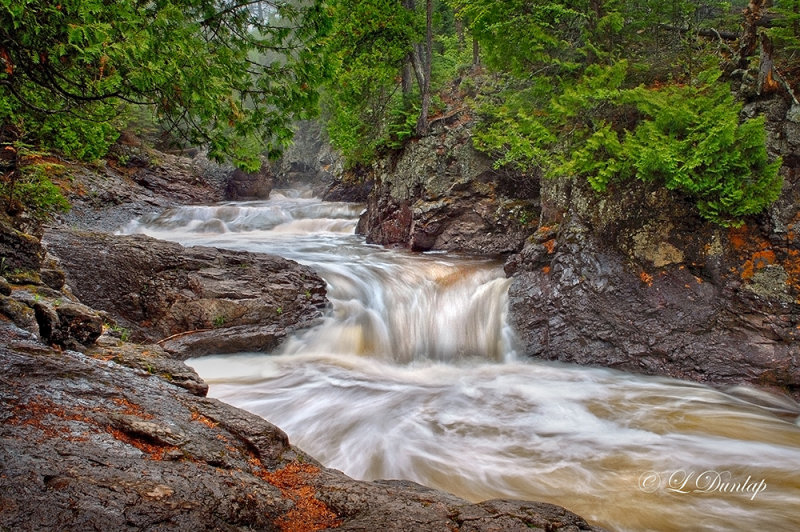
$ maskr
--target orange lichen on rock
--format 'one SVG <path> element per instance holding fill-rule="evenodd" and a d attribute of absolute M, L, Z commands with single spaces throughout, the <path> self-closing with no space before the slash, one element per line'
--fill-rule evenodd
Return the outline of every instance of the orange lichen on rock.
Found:
<path fill-rule="evenodd" d="M 750 230 L 745 226 L 738 228 L 732 228 L 729 233 L 729 239 L 733 249 L 737 251 L 742 262 L 738 269 L 739 276 L 742 280 L 747 281 L 752 280 L 756 272 L 770 265 L 780 263 L 777 252 L 783 255 L 784 250 L 780 247 L 776 247 L 768 240 L 756 232 Z"/>
<path fill-rule="evenodd" d="M 12 416 L 4 422 L 13 425 L 24 425 L 38 429 L 42 434 L 42 440 L 56 438 L 69 439 L 75 441 L 86 439 L 82 436 L 73 436 L 69 428 L 44 421 L 49 415 L 67 421 L 76 421 L 96 425 L 96 421 L 83 415 L 77 414 L 69 414 L 53 402 L 37 397 L 24 404 L 15 405 Z"/>
<path fill-rule="evenodd" d="M 546 274 L 549 274 L 551 270 L 551 267 L 549 266 L 545 266 L 542 268 L 542 272 Z"/>
<path fill-rule="evenodd" d="M 788 275 L 787 284 L 799 292 L 800 292 L 800 251 L 795 249 L 788 250 L 786 259 L 781 263 Z"/>
<path fill-rule="evenodd" d="M 644 271 L 641 271 L 639 275 L 641 281 L 649 286 L 652 286 L 653 282 L 653 276 Z"/>
<path fill-rule="evenodd" d="M 177 447 L 169 445 L 159 445 L 148 442 L 141 438 L 134 437 L 120 430 L 111 427 L 107 427 L 107 431 L 117 440 L 123 442 L 136 448 L 148 455 L 151 460 L 159 461 L 163 460 L 165 455 L 169 452 L 178 450 Z"/>
<path fill-rule="evenodd" d="M 770 249 L 763 249 L 765 250 L 754 252 L 750 259 L 746 260 L 742 266 L 741 277 L 744 280 L 752 279 L 756 271 L 764 268 L 769 265 L 775 264 L 776 260 L 776 254 Z"/>
<path fill-rule="evenodd" d="M 39 397 L 15 408 L 14 415 L 5 423 L 26 425 L 39 429 L 42 433 L 44 439 L 55 438 L 67 439 L 77 441 L 85 439 L 84 435 L 75 436 L 67 426 L 58 426 L 56 422 L 46 421 L 49 416 L 53 416 L 61 420 L 82 422 L 93 426 L 93 432 L 100 433 L 104 430 L 116 439 L 133 446 L 145 453 L 152 459 L 161 460 L 167 452 L 178 449 L 177 447 L 166 445 L 154 445 L 140 438 L 133 437 L 119 430 L 84 415 L 65 412 L 62 407 Z M 140 407 L 122 398 L 117 398 L 112 401 L 125 408 L 124 413 L 134 415 L 148 419 L 148 415 L 143 412 Z"/>
<path fill-rule="evenodd" d="M 293 462 L 281 469 L 271 472 L 265 469 L 258 458 L 253 457 L 249 463 L 256 468 L 255 474 L 279 489 L 284 497 L 291 499 L 294 503 L 294 508 L 274 522 L 282 532 L 310 532 L 335 528 L 341 525 L 341 521 L 336 514 L 332 511 L 321 501 L 316 498 L 316 489 L 308 483 L 321 471 L 315 466 L 298 462 Z"/>
<path fill-rule="evenodd" d="M 551 239 L 543 243 L 543 245 L 549 254 L 555 253 L 554 252 L 556 244 L 556 240 L 555 239 Z"/>
<path fill-rule="evenodd" d="M 746 226 L 742 226 L 738 228 L 731 228 L 729 232 L 729 239 L 731 244 L 735 250 L 743 250 L 747 243 L 748 230 Z"/>
<path fill-rule="evenodd" d="M 195 411 L 193 411 L 191 417 L 192 420 L 202 423 L 210 428 L 214 428 L 219 424 L 213 421 L 209 418 Z"/>
<path fill-rule="evenodd" d="M 144 411 L 140 406 L 133 403 L 122 397 L 112 399 L 112 401 L 119 406 L 123 407 L 122 413 L 135 416 L 147 420 L 153 419 L 154 416 Z"/>

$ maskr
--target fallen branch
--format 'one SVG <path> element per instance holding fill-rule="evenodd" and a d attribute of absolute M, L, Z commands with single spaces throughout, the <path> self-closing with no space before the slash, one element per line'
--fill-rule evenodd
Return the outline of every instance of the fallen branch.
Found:
<path fill-rule="evenodd" d="M 713 28 L 698 29 L 694 29 L 687 27 L 681 27 L 664 24 L 659 24 L 659 28 L 670 31 L 680 33 L 680 34 L 691 33 L 710 38 L 716 38 L 722 41 L 736 41 L 739 37 L 739 33 L 726 31 L 720 31 Z"/>
<path fill-rule="evenodd" d="M 215 329 L 204 328 L 206 329 L 198 329 L 187 331 L 180 332 L 165 338 L 156 342 L 157 345 L 161 345 L 166 342 L 180 337 L 189 335 L 197 333 L 206 332 L 214 330 Z"/>

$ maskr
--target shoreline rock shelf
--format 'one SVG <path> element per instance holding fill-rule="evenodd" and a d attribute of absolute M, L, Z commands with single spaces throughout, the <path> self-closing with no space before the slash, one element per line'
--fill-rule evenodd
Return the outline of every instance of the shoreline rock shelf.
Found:
<path fill-rule="evenodd" d="M 320 316 L 327 302 L 324 283 L 311 269 L 280 257 L 203 247 L 185 247 L 141 235 L 124 236 L 56 229 L 47 233 L 45 242 L 50 252 L 57 256 L 71 288 L 80 300 L 111 315 L 122 327 L 129 328 L 133 341 L 158 342 L 177 358 L 183 359 L 204 354 L 272 350 L 291 330 L 307 326 Z"/>

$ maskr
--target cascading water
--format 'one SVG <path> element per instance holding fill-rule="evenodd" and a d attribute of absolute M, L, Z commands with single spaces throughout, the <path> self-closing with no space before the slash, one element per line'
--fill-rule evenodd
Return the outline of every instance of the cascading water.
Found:
<path fill-rule="evenodd" d="M 444 254 L 416 254 L 370 246 L 353 234 L 359 206 L 324 202 L 285 190 L 266 202 L 178 208 L 132 222 L 125 232 L 140 232 L 189 245 L 207 245 L 279 254 L 314 267 L 328 284 L 331 307 L 322 323 L 289 339 L 277 353 L 208 357 L 189 361 L 211 385 L 210 395 L 258 414 L 284 429 L 294 443 L 327 465 L 360 479 L 403 478 L 446 490 L 473 501 L 499 497 L 549 501 L 569 508 L 594 522 L 614 530 L 800 530 L 800 434 L 795 403 L 756 393 L 724 393 L 694 384 L 611 371 L 517 360 L 505 318 L 507 282 L 497 261 Z"/>

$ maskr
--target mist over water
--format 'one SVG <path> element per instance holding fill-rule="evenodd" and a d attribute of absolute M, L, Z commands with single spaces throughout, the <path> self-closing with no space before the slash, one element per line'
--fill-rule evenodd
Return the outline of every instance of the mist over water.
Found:
<path fill-rule="evenodd" d="M 179 208 L 131 222 L 124 232 L 139 232 L 188 245 L 205 245 L 278 254 L 313 267 L 327 282 L 331 307 L 320 324 L 289 339 L 276 353 L 205 357 L 188 361 L 210 385 L 210 395 L 258 414 L 285 430 L 293 443 L 326 464 L 359 479 L 402 478 L 445 490 L 474 501 L 498 497 L 547 501 L 562 505 L 611 530 L 800 530 L 800 430 L 796 403 L 743 389 L 725 393 L 694 384 L 611 371 L 536 362 L 517 356 L 506 320 L 508 282 L 498 261 L 447 254 L 417 254 L 367 245 L 353 233 L 361 207 L 342 203 L 325 203 L 297 191 L 274 191 L 270 201 Z"/>

